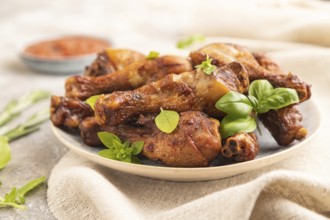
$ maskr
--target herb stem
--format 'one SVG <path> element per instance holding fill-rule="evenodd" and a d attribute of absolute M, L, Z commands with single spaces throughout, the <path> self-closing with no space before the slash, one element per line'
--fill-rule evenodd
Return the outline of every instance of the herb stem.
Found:
<path fill-rule="evenodd" d="M 29 93 L 23 96 L 18 100 L 13 100 L 9 102 L 6 106 L 4 110 L 0 115 L 0 127 L 4 125 L 15 118 L 16 117 L 25 109 L 29 107 L 33 104 L 38 102 L 50 96 L 49 92 L 42 90 L 37 90 Z"/>
<path fill-rule="evenodd" d="M 26 209 L 26 206 L 17 204 L 18 203 L 12 202 L 6 202 L 0 201 L 0 207 L 4 207 L 9 206 L 20 209 Z"/>
<path fill-rule="evenodd" d="M 48 108 L 46 109 L 44 109 L 36 113 L 31 116 L 24 122 L 20 125 L 6 132 L 3 136 L 4 136 L 9 140 L 7 141 L 11 141 L 13 140 L 31 133 L 38 130 L 41 123 L 49 119 L 49 112 Z"/>
<path fill-rule="evenodd" d="M 19 127 L 15 129 L 14 129 L 11 131 L 5 134 L 5 137 L 9 140 L 7 141 L 11 141 L 14 140 L 31 133 L 40 129 L 37 127 L 33 127 L 27 128 Z"/>

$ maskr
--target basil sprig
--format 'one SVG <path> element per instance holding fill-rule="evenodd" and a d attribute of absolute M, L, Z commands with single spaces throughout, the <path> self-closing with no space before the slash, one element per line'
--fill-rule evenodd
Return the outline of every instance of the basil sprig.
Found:
<path fill-rule="evenodd" d="M 36 188 L 44 182 L 45 182 L 46 178 L 47 177 L 42 176 L 42 177 L 29 181 L 28 183 L 23 186 L 19 188 L 14 187 L 12 190 L 3 197 L 0 196 L 0 208 L 5 207 L 12 207 L 20 209 L 26 209 L 25 202 L 25 195 L 32 190 Z"/>
<path fill-rule="evenodd" d="M 195 66 L 195 68 L 200 69 L 207 75 L 211 75 L 216 68 L 216 66 L 212 64 L 213 58 L 209 58 L 208 54 L 206 57 L 206 60 L 204 61 L 200 64 Z"/>
<path fill-rule="evenodd" d="M 144 145 L 144 141 L 138 141 L 131 143 L 128 141 L 122 142 L 119 137 L 112 133 L 108 132 L 98 132 L 98 136 L 101 141 L 108 149 L 102 150 L 97 153 L 101 156 L 106 158 L 125 162 L 130 163 L 141 163 L 138 157 L 137 156 L 142 150 Z"/>
<path fill-rule="evenodd" d="M 148 55 L 147 54 L 146 59 L 151 60 L 155 59 L 155 58 L 159 57 L 159 52 L 154 51 L 150 51 Z"/>
<path fill-rule="evenodd" d="M 296 90 L 288 88 L 275 88 L 266 80 L 257 80 L 252 82 L 249 88 L 248 97 L 240 93 L 232 91 L 228 93 L 215 103 L 216 108 L 228 114 L 223 119 L 221 123 L 220 131 L 222 138 L 228 137 L 240 132 L 253 132 L 257 127 L 257 113 L 265 113 L 271 110 L 279 109 L 292 104 L 300 102 Z"/>
<path fill-rule="evenodd" d="M 205 36 L 199 34 L 195 34 L 195 35 L 190 36 L 186 38 L 182 39 L 178 41 L 176 46 L 180 49 L 184 49 L 189 47 L 198 42 L 204 42 L 206 38 Z"/>

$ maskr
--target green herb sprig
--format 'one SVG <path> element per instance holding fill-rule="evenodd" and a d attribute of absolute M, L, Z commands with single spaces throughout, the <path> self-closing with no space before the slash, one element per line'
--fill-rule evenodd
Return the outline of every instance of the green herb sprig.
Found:
<path fill-rule="evenodd" d="M 137 156 L 142 150 L 144 145 L 144 141 L 138 141 L 131 143 L 128 141 L 122 142 L 119 137 L 112 133 L 108 132 L 98 132 L 98 136 L 101 141 L 108 149 L 102 150 L 98 153 L 101 156 L 106 158 L 125 162 L 130 163 L 141 163 L 138 157 Z"/>
<path fill-rule="evenodd" d="M 176 128 L 178 124 L 180 116 L 179 115 L 176 111 L 168 110 L 163 110 L 161 107 L 161 111 L 155 118 L 155 122 L 157 127 L 163 132 L 168 133 L 172 133 Z"/>
<path fill-rule="evenodd" d="M 94 111 L 95 105 L 95 104 L 97 100 L 101 95 L 95 95 L 90 97 L 85 101 Z"/>
<path fill-rule="evenodd" d="M 212 60 L 214 59 L 210 58 L 209 58 L 208 54 L 205 61 L 204 61 L 200 64 L 195 66 L 195 68 L 200 69 L 207 75 L 211 75 L 216 68 L 216 66 L 212 64 Z"/>
<path fill-rule="evenodd" d="M 0 115 L 0 127 L 4 125 L 19 115 L 20 115 L 21 112 L 35 103 L 36 103 L 50 96 L 50 92 L 42 90 L 37 90 L 29 93 L 23 96 L 17 100 L 13 100 L 9 102 L 6 106 L 4 110 Z"/>
<path fill-rule="evenodd" d="M 8 163 L 11 159 L 11 152 L 10 147 L 8 141 L 8 139 L 6 137 L 0 136 L 0 169 L 4 168 Z"/>
<path fill-rule="evenodd" d="M 271 110 L 279 109 L 292 104 L 300 102 L 296 90 L 288 88 L 275 88 L 266 80 L 256 80 L 249 86 L 248 96 L 232 91 L 227 94 L 217 101 L 215 107 L 223 112 L 228 113 L 221 122 L 220 131 L 222 138 L 228 137 L 240 132 L 253 132 L 257 127 L 257 117 L 258 113 L 265 113 Z"/>
<path fill-rule="evenodd" d="M 205 37 L 205 36 L 198 34 L 196 34 L 180 40 L 178 41 L 176 46 L 180 49 L 184 49 L 189 47 L 195 43 L 200 42 L 204 42 L 206 38 Z"/>
<path fill-rule="evenodd" d="M 40 124 L 49 119 L 49 109 L 47 108 L 36 113 L 31 116 L 24 122 L 16 127 L 12 128 L 11 129 L 7 127 L 3 129 L 0 138 L 0 169 L 4 168 L 7 165 L 11 158 L 11 152 L 9 144 L 9 142 L 18 138 L 26 135 L 38 130 L 40 126 Z"/>
<path fill-rule="evenodd" d="M 159 52 L 154 51 L 150 51 L 148 55 L 147 54 L 146 59 L 151 60 L 156 58 L 159 57 Z"/>
<path fill-rule="evenodd" d="M 24 206 L 26 198 L 25 197 L 26 194 L 40 185 L 47 179 L 43 176 L 43 177 L 38 178 L 30 181 L 26 184 L 20 188 L 15 188 L 17 187 L 12 188 L 12 190 L 3 197 L 0 196 L 0 208 L 3 207 L 12 207 L 20 209 L 24 209 L 27 207 L 25 206 Z"/>

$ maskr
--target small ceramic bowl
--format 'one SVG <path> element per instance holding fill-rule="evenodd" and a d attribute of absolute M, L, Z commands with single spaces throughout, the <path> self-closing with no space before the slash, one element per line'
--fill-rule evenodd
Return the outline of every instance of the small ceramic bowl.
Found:
<path fill-rule="evenodd" d="M 82 73 L 87 65 L 90 65 L 95 58 L 96 58 L 96 54 L 101 51 L 95 51 L 87 53 L 82 54 L 68 55 L 59 56 L 55 57 L 43 55 L 41 56 L 37 54 L 30 53 L 26 50 L 31 46 L 44 42 L 48 42 L 65 38 L 84 38 L 94 40 L 100 42 L 104 42 L 105 47 L 103 49 L 111 46 L 112 44 L 110 40 L 100 37 L 91 36 L 87 35 L 52 35 L 54 36 L 41 37 L 30 40 L 23 44 L 19 46 L 18 50 L 19 56 L 25 65 L 26 65 L 30 68 L 39 72 L 45 73 L 56 74 L 73 74 Z M 86 44 L 84 47 L 87 48 Z"/>

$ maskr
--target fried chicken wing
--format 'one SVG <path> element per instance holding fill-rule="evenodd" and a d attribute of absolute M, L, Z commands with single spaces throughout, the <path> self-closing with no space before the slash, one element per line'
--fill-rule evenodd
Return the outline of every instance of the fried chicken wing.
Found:
<path fill-rule="evenodd" d="M 310 85 L 303 81 L 296 75 L 292 73 L 286 74 L 282 72 L 274 72 L 280 69 L 273 66 L 273 70 L 270 70 L 270 62 L 266 67 L 266 60 L 262 61 L 260 56 L 259 59 L 260 64 L 255 58 L 252 53 L 240 46 L 231 44 L 213 43 L 215 44 L 210 44 L 198 50 L 191 53 L 190 54 L 191 59 L 194 66 L 198 65 L 205 60 L 207 55 L 213 59 L 212 64 L 219 66 L 235 61 L 239 62 L 247 69 L 249 76 L 250 83 L 251 82 L 258 79 L 265 79 L 269 81 L 274 87 L 281 87 L 292 88 L 296 90 L 301 102 L 302 102 L 310 98 L 311 94 Z M 265 67 L 260 65 L 261 64 L 265 65 Z"/>
<path fill-rule="evenodd" d="M 261 66 L 272 73 L 277 74 L 284 74 L 283 72 L 277 63 L 273 60 L 264 54 L 265 53 L 253 53 L 252 54 L 260 66 Z"/>
<path fill-rule="evenodd" d="M 299 111 L 295 106 L 289 106 L 278 110 L 272 110 L 266 113 L 260 114 L 259 118 L 264 125 L 270 132 L 279 145 L 286 146 L 290 144 L 295 140 L 300 140 L 307 136 L 308 132 L 306 128 L 303 127 L 301 123 L 302 119 L 302 115 Z M 275 73 L 282 73 L 282 71 L 278 65 L 272 60 L 263 54 L 254 54 L 255 57 L 259 64 L 260 65 L 270 71 L 272 71 Z M 277 80 L 282 80 L 278 77 L 282 75 L 275 74 L 270 78 L 277 78 Z M 285 77 L 296 77 L 290 74 Z M 282 87 L 287 87 L 284 83 Z M 277 83 L 281 85 L 281 82 Z M 302 92 L 299 94 L 303 94 Z M 287 82 L 286 80 L 283 81 Z M 299 98 L 302 99 L 302 97 Z"/>
<path fill-rule="evenodd" d="M 53 96 L 51 97 L 50 118 L 52 122 L 55 126 L 63 126 L 72 129 L 78 128 L 79 125 L 82 120 L 83 119 L 87 117 L 95 115 L 93 111 L 89 105 L 79 100 L 75 99 L 68 99 L 64 97 Z"/>
<path fill-rule="evenodd" d="M 84 75 L 89 76 L 93 76 L 95 77 L 105 75 L 119 70 L 123 70 L 126 66 L 139 60 L 145 59 L 145 56 L 137 51 L 125 49 L 119 49 L 109 48 L 97 54 L 97 57 L 91 65 L 86 67 Z"/>
<path fill-rule="evenodd" d="M 255 158 L 259 151 L 259 143 L 257 137 L 254 133 L 249 133 L 241 132 L 227 138 L 222 142 L 224 142 L 223 146 L 221 150 L 221 153 L 225 158 L 239 162 L 245 161 L 252 160 Z"/>
<path fill-rule="evenodd" d="M 217 44 L 211 44 L 204 47 L 197 51 L 191 53 L 190 56 L 194 65 L 198 64 L 204 60 L 207 54 L 213 58 L 213 65 L 221 65 L 236 60 L 245 66 L 248 72 L 250 81 L 253 81 L 259 79 L 266 79 L 275 87 L 281 87 L 292 88 L 297 91 L 300 101 L 303 102 L 311 97 L 311 86 L 302 80 L 296 75 L 291 73 L 285 74 L 275 62 L 263 54 L 253 54 L 244 48 L 236 45 L 216 43 Z M 307 135 L 307 129 L 303 128 L 298 117 L 301 117 L 301 113 L 297 110 L 293 111 L 291 107 L 286 107 L 282 110 L 276 110 L 271 113 L 261 114 L 263 123 L 267 123 L 266 128 L 271 132 L 273 136 L 280 145 L 289 145 L 292 141 L 301 139 Z M 277 131 L 277 129 L 285 131 L 289 128 L 288 125 L 287 119 L 290 119 L 290 129 L 292 132 L 287 133 L 282 138 L 282 133 Z M 305 132 L 298 132 L 299 135 L 296 138 L 296 132 L 300 130 Z M 272 121 L 276 117 L 276 121 L 271 127 Z M 275 111 L 281 111 L 278 113 Z"/>
<path fill-rule="evenodd" d="M 83 119 L 79 125 L 80 134 L 82 139 L 84 143 L 90 146 L 101 146 L 103 145 L 99 138 L 97 134 L 98 132 L 102 131 L 101 127 L 97 122 L 95 118 L 96 117 L 87 117 Z"/>
<path fill-rule="evenodd" d="M 286 146 L 290 144 L 295 140 L 300 140 L 306 136 L 308 132 L 306 128 L 302 126 L 301 121 L 302 121 L 302 117 L 301 113 L 297 110 L 295 106 L 291 106 L 276 110 L 270 110 L 269 112 L 259 115 L 259 118 L 267 129 L 271 132 L 272 135 L 279 145 Z"/>
<path fill-rule="evenodd" d="M 206 166 L 220 154 L 221 148 L 221 140 L 219 132 L 219 123 L 217 120 L 208 118 L 204 113 L 196 111 L 189 111 L 180 113 L 180 118 L 178 126 L 175 131 L 169 134 L 162 132 L 157 128 L 153 119 L 145 121 L 141 128 L 134 129 L 130 126 L 121 125 L 117 126 L 109 126 L 102 128 L 105 130 L 113 133 L 125 140 L 133 141 L 144 140 L 144 146 L 141 154 L 151 160 L 160 161 L 168 166 L 179 167 L 201 167 Z"/>
<path fill-rule="evenodd" d="M 82 100 L 94 95 L 102 94 L 117 91 L 129 90 L 140 87 L 140 86 L 164 77 L 169 74 L 178 74 L 183 72 L 192 70 L 191 64 L 189 60 L 185 58 L 176 56 L 163 56 L 151 60 L 145 59 L 137 61 L 129 65 L 125 68 L 109 74 L 97 77 L 83 76 L 73 76 L 67 79 L 65 84 L 66 94 L 67 97 L 78 98 Z"/>
<path fill-rule="evenodd" d="M 203 111 L 212 116 L 218 117 L 220 113 L 215 107 L 215 102 L 229 91 L 237 91 L 242 93 L 247 90 L 249 83 L 247 73 L 243 66 L 235 62 L 227 65 L 224 65 L 214 71 L 211 75 L 207 75 L 200 69 L 190 72 L 183 73 L 178 75 L 172 74 L 158 81 L 146 85 L 131 91 L 119 91 L 109 94 L 100 96 L 95 105 L 95 113 L 97 121 L 101 125 L 117 125 L 122 123 L 132 117 L 140 114 L 149 113 L 158 113 L 161 108 L 174 110 L 180 112 L 191 110 Z"/>

